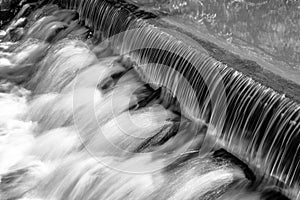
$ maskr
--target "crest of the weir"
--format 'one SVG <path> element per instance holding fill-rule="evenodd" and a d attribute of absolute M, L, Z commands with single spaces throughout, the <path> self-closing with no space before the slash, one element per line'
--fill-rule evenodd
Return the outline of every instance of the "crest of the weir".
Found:
<path fill-rule="evenodd" d="M 104 38 L 113 38 L 111 42 L 123 53 L 128 53 L 137 64 L 137 70 L 146 81 L 169 88 L 180 103 L 182 113 L 188 118 L 198 123 L 208 122 L 210 126 L 208 137 L 215 138 L 217 145 L 221 145 L 251 166 L 256 168 L 259 173 L 272 177 L 286 188 L 298 188 L 300 167 L 300 106 L 288 98 L 261 84 L 210 57 L 197 48 L 197 44 L 188 44 L 172 31 L 166 30 L 154 14 L 143 11 L 136 6 L 122 1 L 102 0 L 60 0 L 61 6 L 77 10 L 83 22 L 97 33 L 101 33 Z M 173 98 L 169 96 L 164 96 L 167 100 Z"/>

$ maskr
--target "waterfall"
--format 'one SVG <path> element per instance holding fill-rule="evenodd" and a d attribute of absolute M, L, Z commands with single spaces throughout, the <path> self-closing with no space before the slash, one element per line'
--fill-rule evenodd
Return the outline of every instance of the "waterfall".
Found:
<path fill-rule="evenodd" d="M 148 13 L 140 17 L 136 15 L 136 7 L 132 8 L 113 1 L 98 1 L 85 1 L 70 4 L 77 6 L 70 7 L 63 1 L 59 2 L 69 8 L 78 10 L 80 18 L 95 31 L 99 30 L 103 32 L 103 36 L 110 39 L 116 48 L 120 48 L 121 54 L 128 54 L 133 61 L 137 63 L 136 69 L 146 82 L 153 83 L 171 89 L 172 96 L 178 99 L 183 114 L 194 121 L 208 120 L 212 135 L 207 136 L 215 138 L 217 145 L 225 146 L 226 149 L 254 167 L 259 164 L 259 171 L 275 177 L 279 177 L 279 181 L 293 187 L 298 181 L 295 175 L 299 173 L 299 165 L 298 142 L 300 108 L 298 104 L 236 71 L 217 61 L 196 49 L 184 43 L 180 32 L 171 31 L 160 21 L 148 19 Z M 162 98 L 172 101 L 172 97 L 168 94 Z M 125 34 L 117 34 L 125 30 Z M 106 16 L 112 16 L 107 21 Z M 97 16 L 95 10 L 99 11 Z"/>
<path fill-rule="evenodd" d="M 298 199 L 299 177 L 299 127 L 300 107 L 297 103 L 215 59 L 199 46 L 198 42 L 173 27 L 169 27 L 162 14 L 142 10 L 136 5 L 125 1 L 97 0 L 60 1 L 26 4 L 7 28 L 0 49 L 0 76 L 16 89 L 3 90 L 0 103 L 8 109 L 0 119 L 3 126 L 3 146 L 0 151 L 1 158 L 0 185 L 1 198 L 6 199 L 182 199 L 237 199 L 284 198 L 280 192 L 291 198 Z M 32 9 L 32 13 L 22 14 L 26 8 Z M 19 112 L 13 109 L 20 107 Z"/>

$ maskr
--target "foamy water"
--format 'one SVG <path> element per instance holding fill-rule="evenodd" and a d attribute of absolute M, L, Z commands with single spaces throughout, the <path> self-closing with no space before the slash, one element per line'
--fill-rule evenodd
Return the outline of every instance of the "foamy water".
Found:
<path fill-rule="evenodd" d="M 231 199 L 260 199 L 259 193 L 247 190 L 245 186 L 249 183 L 241 169 L 225 159 L 215 159 L 210 153 L 201 156 L 192 154 L 198 151 L 197 147 L 202 144 L 206 129 L 205 124 L 197 136 L 193 138 L 193 126 L 190 121 L 162 104 L 159 97 L 148 98 L 156 92 L 141 80 L 131 65 L 113 51 L 107 43 L 97 45 L 91 38 L 87 38 L 87 29 L 78 25 L 78 21 L 71 12 L 61 11 L 55 6 L 44 7 L 49 16 L 37 17 L 40 11 L 36 12 L 29 27 L 22 40 L 1 49 L 0 56 L 0 73 L 2 77 L 16 84 L 11 88 L 0 93 L 0 181 L 1 200 L 17 199 L 28 200 L 64 200 L 83 199 L 87 200 L 100 199 L 106 200 L 129 199 L 212 199 L 224 200 Z M 5 46 L 4 41 L 0 46 Z"/>

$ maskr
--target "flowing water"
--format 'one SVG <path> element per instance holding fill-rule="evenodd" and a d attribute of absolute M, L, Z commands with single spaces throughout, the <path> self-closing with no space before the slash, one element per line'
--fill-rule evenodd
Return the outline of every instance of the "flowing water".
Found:
<path fill-rule="evenodd" d="M 207 56 L 177 42 L 154 27 L 149 28 L 143 21 L 125 17 L 128 13 L 121 9 L 117 11 L 108 4 L 90 0 L 78 7 L 80 1 L 64 1 L 68 8 L 80 8 L 78 12 L 61 8 L 54 4 L 40 6 L 25 4 L 16 18 L 6 28 L 0 44 L 0 103 L 1 107 L 0 120 L 0 200 L 23 199 L 57 200 L 70 199 L 194 199 L 220 200 L 239 199 L 288 199 L 280 194 L 277 182 L 264 180 L 262 170 L 285 184 L 281 192 L 294 199 L 298 199 L 299 147 L 299 106 L 275 92 L 260 85 Z M 245 161 L 262 169 L 256 173 L 227 151 L 244 154 Z M 135 12 L 144 19 L 152 19 L 154 15 Z M 129 31 L 112 39 L 106 39 L 125 30 Z M 248 109 L 250 114 L 245 116 L 242 111 Z M 127 9 L 136 12 L 136 6 Z M 223 105 L 225 91 L 227 103 Z M 197 71 L 194 66 L 202 66 Z M 226 112 L 226 107 L 234 112 Z M 125 5 L 114 5 L 120 8 Z M 276 145 L 281 145 L 279 151 Z"/>

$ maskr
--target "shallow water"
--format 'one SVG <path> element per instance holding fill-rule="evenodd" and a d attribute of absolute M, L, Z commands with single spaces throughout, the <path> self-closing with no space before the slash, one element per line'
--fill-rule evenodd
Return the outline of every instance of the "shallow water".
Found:
<path fill-rule="evenodd" d="M 72 13 L 65 11 L 57 18 L 56 7 L 47 6 L 43 8 L 47 17 L 39 16 L 40 10 L 33 14 L 32 23 L 25 32 L 23 39 L 13 44 L 1 43 L 9 47 L 1 49 L 0 56 L 5 62 L 0 62 L 0 75 L 7 81 L 1 83 L 0 105 L 3 109 L 0 115 L 0 126 L 1 130 L 0 141 L 0 194 L 1 200 L 18 199 L 41 199 L 45 200 L 82 199 L 187 199 L 205 199 L 209 200 L 236 199 L 262 199 L 262 191 L 271 185 L 262 185 L 252 188 L 242 168 L 235 163 L 221 157 L 217 159 L 211 151 L 203 155 L 198 152 L 208 131 L 205 123 L 195 135 L 195 128 L 190 120 L 181 115 L 170 106 L 163 103 L 156 91 L 143 82 L 132 68 L 132 64 L 112 50 L 108 44 L 97 44 L 88 36 L 86 28 L 81 27 Z"/>
<path fill-rule="evenodd" d="M 228 43 L 228 46 L 235 45 L 248 50 L 248 51 L 263 57 L 267 60 L 271 60 L 275 62 L 279 62 L 285 67 L 290 67 L 300 70 L 300 62 L 299 35 L 300 27 L 299 23 L 300 17 L 299 15 L 300 7 L 299 1 L 287 0 L 289 1 L 277 0 L 261 0 L 257 1 L 245 0 L 223 0 L 219 1 L 211 0 L 206 1 L 196 0 L 183 0 L 169 1 L 159 0 L 155 1 L 149 0 L 131 0 L 134 2 L 151 10 L 158 10 L 176 16 L 188 17 L 196 22 L 200 29 L 207 31 L 212 35 Z"/>

